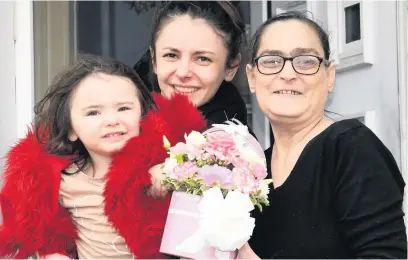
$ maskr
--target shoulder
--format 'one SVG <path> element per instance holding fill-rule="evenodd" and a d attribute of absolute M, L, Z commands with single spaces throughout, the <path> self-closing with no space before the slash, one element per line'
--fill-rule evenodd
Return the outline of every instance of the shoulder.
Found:
<path fill-rule="evenodd" d="M 30 129 L 27 134 L 26 137 L 20 140 L 10 149 L 5 158 L 6 160 L 4 173 L 5 187 L 7 183 L 20 182 L 30 186 L 36 183 L 42 183 L 45 181 L 49 184 L 50 180 L 59 181 L 60 171 L 67 167 L 71 163 L 69 159 L 54 155 L 49 154 L 44 144 L 39 141 L 34 132 Z M 27 187 L 19 185 L 20 188 Z"/>
<path fill-rule="evenodd" d="M 361 155 L 372 156 L 377 156 L 379 155 L 387 157 L 393 157 L 390 151 L 376 135 L 372 130 L 359 121 L 355 119 L 350 119 L 337 122 L 332 125 L 331 129 L 328 134 L 329 142 L 327 143 L 333 145 L 337 153 L 340 153 L 353 150 L 354 151 L 359 151 Z"/>
<path fill-rule="evenodd" d="M 369 128 L 362 123 L 356 119 L 347 119 L 349 120 L 344 120 L 333 123 L 333 124 L 320 134 L 320 141 L 324 143 L 326 147 L 332 147 L 336 149 L 336 152 L 341 152 L 349 149 L 374 148 L 375 151 L 369 150 L 364 152 L 373 152 L 377 151 L 391 155 L 391 154 L 384 144 L 381 141 Z"/>
<path fill-rule="evenodd" d="M 370 131 L 370 129 L 366 127 L 363 123 L 356 119 L 346 119 L 348 120 L 343 120 L 335 122 L 326 130 L 330 139 L 335 140 L 341 139 L 344 135 L 350 134 L 354 134 L 360 132 Z"/>
<path fill-rule="evenodd" d="M 403 192 L 405 184 L 397 164 L 392 154 L 379 138 L 367 127 L 362 123 L 357 120 L 353 119 L 351 120 L 345 120 L 334 123 L 328 134 L 328 139 L 326 145 L 333 153 L 333 160 L 336 171 L 336 179 L 343 179 L 348 172 L 350 178 L 355 178 L 360 180 L 369 178 L 374 179 L 376 175 L 380 175 L 389 180 L 393 179 L 397 185 L 399 190 Z"/>

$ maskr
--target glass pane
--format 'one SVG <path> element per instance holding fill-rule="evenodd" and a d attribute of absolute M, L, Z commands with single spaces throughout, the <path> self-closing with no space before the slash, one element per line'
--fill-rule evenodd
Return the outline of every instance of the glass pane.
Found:
<path fill-rule="evenodd" d="M 307 11 L 307 1 L 278 1 L 276 2 L 272 1 L 273 16 L 274 15 L 278 15 L 285 12 L 292 11 L 296 11 L 304 13 L 308 12 Z"/>
<path fill-rule="evenodd" d="M 345 27 L 346 43 L 348 43 L 353 42 L 361 39 L 360 17 L 360 16 L 360 3 L 353 5 L 345 8 L 345 23 L 346 29 Z"/>

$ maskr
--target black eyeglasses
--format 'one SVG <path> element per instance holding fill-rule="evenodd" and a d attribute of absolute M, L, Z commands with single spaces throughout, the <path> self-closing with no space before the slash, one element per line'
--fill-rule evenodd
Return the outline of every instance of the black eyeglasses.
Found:
<path fill-rule="evenodd" d="M 283 69 L 286 63 L 286 61 L 290 61 L 295 72 L 299 74 L 306 75 L 312 75 L 318 72 L 323 61 L 327 67 L 330 63 L 330 62 L 320 57 L 315 56 L 311 55 L 302 55 L 294 57 L 284 57 L 277 55 L 264 55 L 254 59 L 254 63 L 256 64 L 258 71 L 262 74 L 267 75 L 271 75 L 280 73 Z"/>

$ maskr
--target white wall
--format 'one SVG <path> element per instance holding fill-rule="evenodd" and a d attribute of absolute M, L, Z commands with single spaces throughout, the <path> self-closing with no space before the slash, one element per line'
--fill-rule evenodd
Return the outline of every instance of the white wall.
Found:
<path fill-rule="evenodd" d="M 17 136 L 16 125 L 15 81 L 14 83 L 15 77 L 14 47 L 13 24 L 14 3 L 1 1 L 0 4 L 0 33 L 1 37 L 0 44 L 0 76 L 1 80 L 0 87 L 0 175 L 3 171 L 4 161 L 4 156 L 9 149 L 9 148 L 15 141 Z"/>
<path fill-rule="evenodd" d="M 14 54 L 15 62 L 15 85 L 16 93 L 15 97 L 16 107 L 16 123 L 17 137 L 21 138 L 25 136 L 28 128 L 32 121 L 34 116 L 33 110 L 34 104 L 34 49 L 33 26 L 33 1 L 15 1 L 14 21 L 15 23 L 14 28 L 15 50 Z"/>
<path fill-rule="evenodd" d="M 375 50 L 375 55 L 374 64 L 369 67 L 359 68 L 344 72 L 338 72 L 337 74 L 334 92 L 328 110 L 344 115 L 354 114 L 370 110 L 375 110 L 376 118 L 376 134 L 385 144 L 391 151 L 399 165 L 401 161 L 400 154 L 400 141 L 399 110 L 398 84 L 397 39 L 396 14 L 396 2 L 392 1 L 377 1 L 374 6 L 375 36 L 374 46 Z"/>
<path fill-rule="evenodd" d="M 17 140 L 25 135 L 28 127 L 33 117 L 32 109 L 34 104 L 33 49 L 32 1 L 8 2 L 3 2 L 0 2 L 0 33 L 1 37 L 0 46 L 0 79 L 1 77 L 0 99 L 0 174 L 2 174 L 4 165 L 4 155 Z"/>

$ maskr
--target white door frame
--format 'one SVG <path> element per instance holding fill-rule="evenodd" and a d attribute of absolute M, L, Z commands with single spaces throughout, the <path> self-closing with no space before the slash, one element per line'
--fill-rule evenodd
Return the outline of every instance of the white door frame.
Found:
<path fill-rule="evenodd" d="M 399 96 L 400 118 L 401 152 L 401 171 L 406 183 L 408 180 L 408 89 L 407 91 L 408 85 L 408 3 L 404 1 L 397 1 L 397 18 L 398 56 L 398 72 Z M 405 189 L 405 196 L 403 208 L 405 213 L 408 208 L 407 195 L 407 189 Z M 408 218 L 405 214 L 405 223 L 408 224 Z"/>
<path fill-rule="evenodd" d="M 408 71 L 408 4 L 403 1 L 397 1 L 397 21 L 398 53 L 398 67 L 399 87 L 400 109 L 401 154 L 401 170 L 404 174 L 405 180 L 408 180 L 408 111 L 408 77 L 407 79 Z"/>
<path fill-rule="evenodd" d="M 17 137 L 20 138 L 25 136 L 29 125 L 32 121 L 33 117 L 34 95 L 34 64 L 33 15 L 33 2 L 26 0 L 24 1 L 15 1 L 14 19 L 15 61 L 15 78 L 16 100 L 16 123 Z"/>

